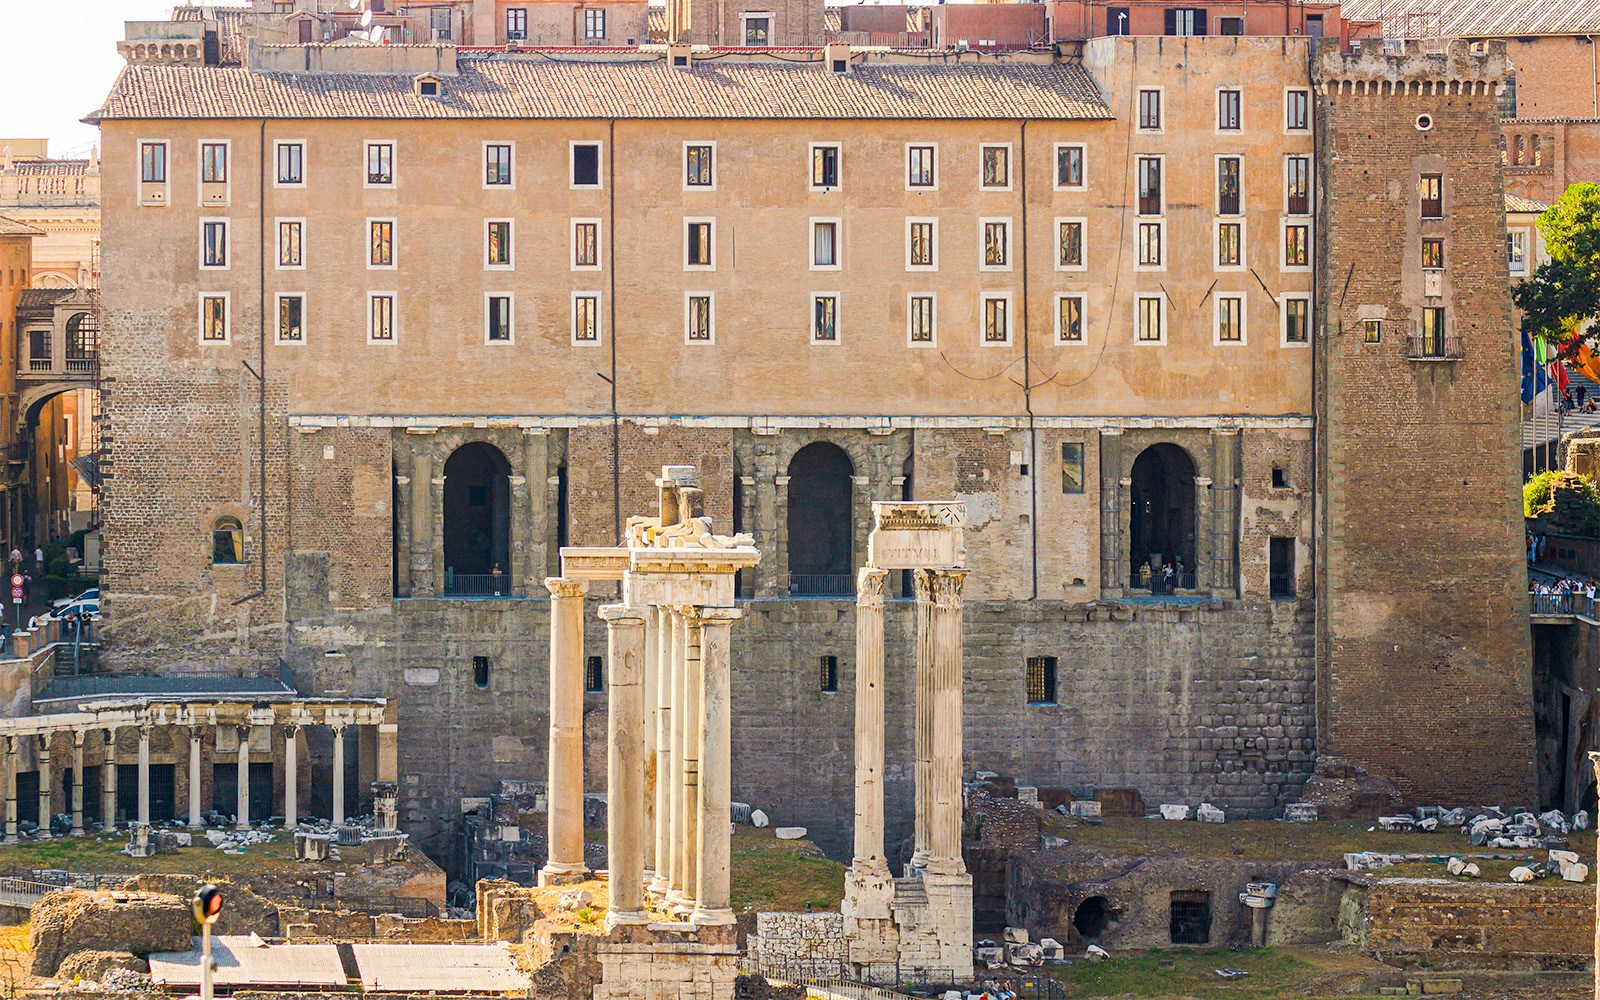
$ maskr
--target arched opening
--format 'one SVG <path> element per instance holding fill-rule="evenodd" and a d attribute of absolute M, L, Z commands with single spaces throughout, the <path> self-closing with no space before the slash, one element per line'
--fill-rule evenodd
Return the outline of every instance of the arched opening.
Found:
<path fill-rule="evenodd" d="M 1159 593 L 1170 593 L 1176 587 L 1194 587 L 1196 527 L 1195 502 L 1195 467 L 1187 452 L 1176 445 L 1163 443 L 1151 446 L 1141 453 L 1134 462 L 1131 475 L 1130 560 L 1133 586 Z M 1173 571 L 1170 577 L 1164 572 L 1169 565 Z"/>
<path fill-rule="evenodd" d="M 238 517 L 226 515 L 215 520 L 211 534 L 212 565 L 235 565 L 243 563 L 243 526 Z"/>
<path fill-rule="evenodd" d="M 484 442 L 472 442 L 457 449 L 444 464 L 443 541 L 445 572 L 445 593 L 467 596 L 509 595 L 510 501 L 510 464 L 500 450 Z"/>
<path fill-rule="evenodd" d="M 853 464 L 844 450 L 828 442 L 814 442 L 797 451 L 788 466 L 787 551 L 791 595 L 807 596 L 851 596 L 854 592 L 852 542 L 852 486 Z"/>
<path fill-rule="evenodd" d="M 87 313 L 78 313 L 69 318 L 66 327 L 65 357 L 68 374 L 92 374 L 98 353 L 99 328 L 96 320 Z"/>
<path fill-rule="evenodd" d="M 1085 944 L 1097 942 L 1111 923 L 1111 912 L 1107 899 L 1102 896 L 1092 896 L 1082 901 L 1075 910 L 1071 925 Z"/>

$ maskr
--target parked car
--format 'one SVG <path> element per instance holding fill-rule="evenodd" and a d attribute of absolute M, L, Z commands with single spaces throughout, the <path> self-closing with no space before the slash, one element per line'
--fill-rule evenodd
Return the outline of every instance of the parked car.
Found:
<path fill-rule="evenodd" d="M 100 596 L 99 588 L 95 587 L 88 589 L 76 596 L 58 599 L 52 602 L 53 608 L 61 608 L 82 601 L 93 601 L 97 606 Z"/>
<path fill-rule="evenodd" d="M 71 614 L 82 614 L 86 613 L 92 618 L 97 620 L 100 616 L 100 608 L 98 594 L 92 597 L 81 597 L 73 599 L 65 604 L 54 607 L 46 617 L 54 619 L 62 619 Z"/>

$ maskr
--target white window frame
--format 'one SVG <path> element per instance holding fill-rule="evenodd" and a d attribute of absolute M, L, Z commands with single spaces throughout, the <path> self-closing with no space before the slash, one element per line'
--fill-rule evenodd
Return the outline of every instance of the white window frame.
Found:
<path fill-rule="evenodd" d="M 1316 198 L 1315 161 L 1309 152 L 1290 152 L 1283 155 L 1280 168 L 1281 178 L 1280 182 L 1281 194 L 1282 214 L 1298 218 L 1312 218 L 1316 209 Z M 1294 159 L 1304 159 L 1307 163 L 1306 177 L 1307 181 L 1307 211 L 1303 213 L 1290 212 L 1290 196 L 1288 163 Z"/>
<path fill-rule="evenodd" d="M 569 220 L 569 269 L 574 272 L 597 272 L 603 270 L 605 257 L 604 252 L 604 231 L 603 220 L 597 217 L 574 217 Z M 577 263 L 577 228 L 584 224 L 594 224 L 596 232 L 596 263 L 592 265 L 581 265 Z"/>
<path fill-rule="evenodd" d="M 1245 346 L 1248 342 L 1248 297 L 1245 291 L 1230 291 L 1220 292 L 1213 296 L 1212 341 L 1213 346 L 1226 347 Z M 1221 339 L 1220 332 L 1221 303 L 1225 299 L 1237 299 L 1239 303 L 1239 316 L 1240 340 L 1234 341 Z"/>
<path fill-rule="evenodd" d="M 597 290 L 575 290 L 570 293 L 568 316 L 569 339 L 571 346 L 582 347 L 600 347 L 605 341 L 605 304 L 603 294 Z M 577 336 L 578 301 L 583 298 L 593 298 L 595 302 L 595 331 L 596 335 L 594 340 L 580 340 Z"/>
<path fill-rule="evenodd" d="M 485 271 L 510 271 L 515 270 L 516 259 L 515 242 L 515 220 L 511 218 L 486 218 L 483 223 L 482 233 L 484 238 L 483 253 L 483 265 Z M 489 227 L 497 223 L 505 223 L 508 227 L 507 264 L 494 264 L 490 262 L 490 250 Z"/>
<path fill-rule="evenodd" d="M 716 342 L 716 319 L 715 292 L 708 290 L 702 291 L 685 291 L 683 302 L 683 338 L 685 345 L 698 346 L 714 346 Z M 691 307 L 693 298 L 704 298 L 708 300 L 708 325 L 709 339 L 699 340 L 690 338 L 691 322 Z"/>
<path fill-rule="evenodd" d="M 842 343 L 842 297 L 840 292 L 836 291 L 819 290 L 808 293 L 806 321 L 809 342 L 812 346 L 835 347 Z M 834 330 L 835 336 L 833 340 L 822 340 L 817 338 L 815 305 L 816 299 L 830 296 L 834 301 Z"/>
<path fill-rule="evenodd" d="M 1013 190 L 1017 166 L 1013 153 L 1013 144 L 1009 142 L 979 142 L 977 170 L 977 186 L 979 191 L 996 192 L 1009 192 Z M 995 185 L 985 185 L 984 180 L 984 152 L 989 149 L 1004 149 L 1006 154 L 1006 182 L 1003 186 Z"/>
<path fill-rule="evenodd" d="M 1171 255 L 1167 238 L 1166 221 L 1164 217 L 1150 216 L 1137 216 L 1135 220 L 1133 236 L 1133 260 L 1132 269 L 1136 272 L 1164 272 L 1168 270 L 1167 263 Z M 1141 228 L 1147 224 L 1159 228 L 1161 250 L 1160 263 L 1154 265 L 1141 263 L 1139 259 Z"/>
<path fill-rule="evenodd" d="M 844 236 L 842 218 L 838 217 L 810 217 L 808 225 L 808 246 L 807 253 L 810 271 L 840 271 L 843 267 Z M 834 226 L 834 264 L 820 264 L 816 262 L 816 235 L 818 225 L 829 225 Z"/>
<path fill-rule="evenodd" d="M 1210 250 L 1214 271 L 1223 273 L 1242 272 L 1248 269 L 1248 222 L 1244 216 L 1232 217 L 1214 216 L 1211 232 Z M 1239 263 L 1235 265 L 1227 265 L 1220 263 L 1218 233 L 1222 224 L 1237 225 L 1240 233 L 1239 248 Z"/>
<path fill-rule="evenodd" d="M 374 346 L 391 346 L 398 343 L 400 317 L 398 291 L 369 291 L 366 295 L 366 316 L 364 322 L 367 344 Z M 372 305 L 374 300 L 381 297 L 388 297 L 392 300 L 391 319 L 391 339 L 375 339 L 373 335 L 374 330 Z"/>
<path fill-rule="evenodd" d="M 605 153 L 603 140 L 595 139 L 586 139 L 582 140 L 570 140 L 566 164 L 568 168 L 569 190 L 600 190 L 604 189 L 605 171 Z M 596 184 L 576 184 L 574 156 L 574 151 L 577 146 L 594 146 L 597 150 Z"/>
<path fill-rule="evenodd" d="M 1278 297 L 1279 317 L 1280 348 L 1306 349 L 1311 347 L 1314 318 L 1311 293 L 1283 293 Z M 1292 300 L 1304 301 L 1306 305 L 1306 339 L 1302 342 L 1290 342 L 1287 337 L 1289 311 L 1286 303 Z"/>
<path fill-rule="evenodd" d="M 213 207 L 231 205 L 231 186 L 234 173 L 231 139 L 202 139 L 197 142 L 197 162 L 196 166 L 197 202 L 202 207 Z M 221 200 L 207 201 L 206 196 L 208 184 L 204 179 L 204 148 L 209 145 L 220 145 L 224 147 L 224 164 L 225 180 L 219 183 L 211 182 L 212 186 L 219 186 L 221 190 Z M 169 149 L 168 176 L 170 180 L 172 168 Z"/>
<path fill-rule="evenodd" d="M 978 271 L 983 272 L 1009 272 L 1013 270 L 1014 254 L 1014 221 L 1012 216 L 979 217 L 977 229 L 977 251 Z M 986 265 L 986 245 L 985 234 L 986 226 L 991 223 L 1004 223 L 1006 236 L 1005 265 Z"/>
<path fill-rule="evenodd" d="M 272 320 L 274 343 L 280 346 L 297 347 L 304 346 L 308 338 L 308 295 L 302 291 L 278 291 L 274 298 L 274 311 Z M 280 321 L 282 306 L 282 301 L 286 298 L 299 298 L 301 302 L 301 340 L 290 340 L 282 338 Z"/>
<path fill-rule="evenodd" d="M 280 189 L 305 189 L 308 170 L 308 143 L 303 139 L 278 139 L 273 142 L 273 157 L 272 166 L 274 181 L 274 187 Z M 282 182 L 278 176 L 278 163 L 281 149 L 286 146 L 299 146 L 301 159 L 300 167 L 301 179 L 298 183 L 290 183 Z"/>
<path fill-rule="evenodd" d="M 1082 142 L 1058 142 L 1053 145 L 1052 167 L 1054 191 L 1086 191 L 1088 187 L 1088 170 L 1089 162 L 1087 154 L 1087 144 Z M 1060 183 L 1060 172 L 1059 168 L 1061 151 L 1068 148 L 1077 148 L 1080 152 L 1081 170 L 1080 183 L 1076 185 L 1068 185 Z"/>
<path fill-rule="evenodd" d="M 223 291 L 200 291 L 197 297 L 197 316 L 198 322 L 197 335 L 200 346 L 205 347 L 228 346 L 231 342 L 232 325 L 231 302 L 231 293 Z M 220 340 L 205 340 L 205 300 L 219 298 L 223 301 L 224 337 Z"/>
<path fill-rule="evenodd" d="M 907 347 L 914 349 L 928 349 L 937 347 L 939 332 L 937 292 L 930 291 L 913 291 L 906 295 L 906 329 Z M 913 324 L 912 300 L 923 298 L 930 300 L 930 323 L 932 339 L 928 341 L 913 341 Z"/>
<path fill-rule="evenodd" d="M 1313 130 L 1314 107 L 1310 89 L 1305 87 L 1285 87 L 1282 105 L 1281 123 L 1282 133 L 1286 135 L 1310 135 Z M 1306 101 L 1306 124 L 1304 128 L 1290 128 L 1289 121 L 1290 95 L 1297 92 L 1305 95 Z"/>
<path fill-rule="evenodd" d="M 1213 156 L 1213 171 L 1211 181 L 1211 197 L 1214 215 L 1219 218 L 1242 219 L 1246 215 L 1247 209 L 1245 174 L 1245 165 L 1246 159 L 1243 153 L 1235 152 L 1218 152 Z M 1220 212 L 1220 170 L 1221 162 L 1226 159 L 1235 159 L 1239 161 L 1239 212 L 1226 216 Z"/>
<path fill-rule="evenodd" d="M 1133 298 L 1133 307 L 1134 313 L 1132 326 L 1133 342 L 1136 347 L 1161 347 L 1166 345 L 1168 340 L 1168 301 L 1165 293 L 1136 293 Z M 1156 299 L 1159 304 L 1158 320 L 1161 328 L 1159 338 L 1154 340 L 1141 339 L 1140 325 L 1142 315 L 1142 303 L 1149 299 Z"/>
<path fill-rule="evenodd" d="M 1082 272 L 1088 270 L 1088 221 L 1086 217 L 1056 217 L 1053 226 L 1052 255 L 1054 262 L 1054 270 L 1058 272 Z M 1079 223 L 1082 239 L 1082 263 L 1078 265 L 1063 265 L 1060 259 L 1060 229 L 1066 223 Z"/>
<path fill-rule="evenodd" d="M 1307 273 L 1313 270 L 1315 263 L 1315 249 L 1313 219 L 1308 216 L 1293 216 L 1280 219 L 1278 248 L 1279 252 L 1279 271 L 1287 273 Z M 1290 266 L 1287 262 L 1287 230 L 1292 226 L 1306 229 L 1307 264 Z"/>
<path fill-rule="evenodd" d="M 717 263 L 717 232 L 716 219 L 712 217 L 685 217 L 682 222 L 682 235 L 681 254 L 682 268 L 684 272 L 715 272 Z M 697 224 L 709 224 L 709 264 L 690 264 L 688 255 L 689 241 L 688 234 L 691 226 Z"/>
<path fill-rule="evenodd" d="M 1219 86 L 1215 88 L 1216 98 L 1213 107 L 1213 133 L 1217 135 L 1237 135 L 1245 131 L 1244 92 L 1244 87 L 1236 85 Z M 1220 113 L 1222 105 L 1221 95 L 1226 92 L 1231 92 L 1237 94 L 1239 98 L 1239 125 L 1235 128 L 1223 128 L 1220 119 Z"/>
<path fill-rule="evenodd" d="M 1165 168 L 1166 155 L 1154 153 L 1135 153 L 1131 159 L 1134 172 L 1133 180 L 1132 205 L 1133 213 L 1136 219 L 1164 219 L 1169 202 L 1167 197 L 1168 183 L 1168 174 Z M 1160 189 L 1160 209 L 1157 213 L 1146 215 L 1139 212 L 1140 185 L 1140 162 L 1144 160 L 1154 160 L 1158 162 L 1158 172 L 1161 180 Z"/>
<path fill-rule="evenodd" d="M 480 164 L 480 180 L 484 191 L 515 191 L 518 171 L 516 167 L 517 157 L 515 140 L 503 139 L 492 139 L 482 141 L 482 158 Z M 502 146 L 509 147 L 510 153 L 510 181 L 506 184 L 489 184 L 487 169 L 489 163 L 488 156 L 488 149 L 494 146 Z"/>
<path fill-rule="evenodd" d="M 486 291 L 483 298 L 484 306 L 482 321 L 483 341 L 486 346 L 496 346 L 511 345 L 515 343 L 515 335 L 516 305 L 514 292 L 507 290 L 498 290 L 494 291 Z M 494 339 L 489 336 L 489 320 L 492 300 L 502 298 L 508 300 L 508 339 L 502 340 Z"/>
<path fill-rule="evenodd" d="M 197 262 L 199 270 L 206 272 L 221 272 L 231 270 L 231 262 L 233 258 L 233 246 L 231 224 L 227 217 L 217 216 L 201 216 L 198 220 L 198 237 Z M 223 237 L 223 264 L 206 264 L 206 227 L 221 225 Z"/>
<path fill-rule="evenodd" d="M 984 289 L 979 292 L 977 316 L 979 346 L 989 348 L 1003 348 L 1012 346 L 1015 339 L 1014 335 L 1016 319 L 1014 312 L 1013 292 L 1008 291 Z M 987 304 L 990 300 L 1001 300 L 1005 302 L 1005 341 L 986 340 Z"/>
<path fill-rule="evenodd" d="M 1137 134 L 1157 135 L 1165 133 L 1165 124 L 1168 118 L 1168 107 L 1165 98 L 1165 86 L 1142 86 L 1135 87 L 1135 99 L 1132 123 Z M 1143 93 L 1152 91 L 1158 94 L 1158 111 L 1159 125 L 1153 129 L 1144 127 L 1139 123 L 1142 111 L 1142 97 Z"/>
<path fill-rule="evenodd" d="M 393 139 L 368 139 L 363 141 L 360 167 L 364 190 L 398 190 L 398 141 Z M 390 146 L 390 179 L 388 183 L 371 183 L 370 178 L 369 167 L 372 146 Z"/>
<path fill-rule="evenodd" d="M 272 246 L 274 269 L 281 271 L 302 271 L 306 269 L 305 259 L 307 255 L 307 236 L 308 226 L 307 219 L 303 217 L 278 217 L 273 220 L 274 240 Z M 300 263 L 296 265 L 285 265 L 281 263 L 281 226 L 285 224 L 298 224 L 300 228 Z"/>
<path fill-rule="evenodd" d="M 1530 230 L 1526 227 L 1507 227 L 1507 253 L 1508 273 L 1514 277 L 1524 277 L 1531 273 L 1532 269 L 1531 265 L 1532 261 Z M 1512 237 L 1520 237 L 1522 246 L 1522 259 L 1520 268 L 1513 267 L 1510 258 L 1510 243 Z"/>
<path fill-rule="evenodd" d="M 589 7 L 584 9 L 584 42 L 603 41 L 609 37 L 609 25 L 608 10 L 604 7 Z M 591 14 L 598 14 L 600 33 L 596 35 L 590 33 Z"/>
<path fill-rule="evenodd" d="M 363 252 L 368 271 L 393 271 L 398 269 L 398 222 L 396 217 L 367 217 L 364 229 Z M 391 226 L 390 255 L 391 262 L 386 265 L 372 263 L 372 224 L 388 222 Z"/>
<path fill-rule="evenodd" d="M 905 235 L 904 254 L 905 269 L 908 273 L 917 272 L 931 273 L 939 271 L 939 250 L 940 246 L 939 221 L 938 217 L 906 217 L 904 231 Z M 931 265 L 912 264 L 912 229 L 915 224 L 928 224 L 932 226 L 932 241 Z"/>
<path fill-rule="evenodd" d="M 682 183 L 682 190 L 686 192 L 714 192 L 717 188 L 717 176 L 720 159 L 717 147 L 717 142 L 709 140 L 687 140 L 682 143 L 683 153 L 680 179 Z M 711 151 L 710 185 L 691 185 L 688 180 L 688 159 L 690 147 L 707 146 Z"/>
<path fill-rule="evenodd" d="M 907 192 L 936 192 L 939 188 L 940 171 L 939 156 L 939 143 L 930 141 L 911 141 L 904 144 L 904 155 L 902 161 L 903 183 Z M 924 186 L 911 184 L 911 151 L 915 148 L 925 148 L 932 151 L 932 184 Z"/>
<path fill-rule="evenodd" d="M 136 188 L 139 194 L 139 205 L 147 207 L 165 207 L 170 203 L 173 159 L 172 154 L 172 141 L 167 139 L 139 139 L 136 145 L 138 154 L 135 158 L 134 168 Z M 164 181 L 144 181 L 143 176 L 143 152 L 146 145 L 163 147 Z M 160 193 L 159 197 L 151 197 L 158 188 Z"/>
<path fill-rule="evenodd" d="M 819 193 L 837 192 L 842 190 L 843 167 L 842 143 L 835 141 L 809 143 L 806 161 L 806 175 L 808 190 Z M 831 186 L 814 184 L 814 167 L 816 152 L 819 148 L 832 148 L 835 152 L 835 179 L 837 183 Z"/>
<path fill-rule="evenodd" d="M 1052 321 L 1054 341 L 1057 346 L 1074 347 L 1086 346 L 1088 339 L 1088 327 L 1087 292 L 1057 292 L 1053 298 L 1053 316 Z M 1067 299 L 1074 299 L 1079 302 L 1080 320 L 1083 337 L 1078 340 L 1064 340 L 1061 319 L 1061 302 Z"/>
<path fill-rule="evenodd" d="M 745 11 L 740 14 L 740 31 L 737 43 L 738 47 L 749 47 L 745 40 L 748 34 L 748 20 L 763 19 L 768 21 L 767 34 L 767 41 L 764 45 L 759 47 L 769 48 L 773 46 L 773 37 L 775 30 L 775 15 L 770 11 Z"/>

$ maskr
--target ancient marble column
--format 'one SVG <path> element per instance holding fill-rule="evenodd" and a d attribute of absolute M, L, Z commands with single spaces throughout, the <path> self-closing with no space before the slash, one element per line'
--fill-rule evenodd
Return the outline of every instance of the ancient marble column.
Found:
<path fill-rule="evenodd" d="M 102 821 L 105 831 L 114 830 L 116 825 L 117 791 L 116 728 L 107 728 L 103 734 L 103 755 L 101 788 L 102 794 Z"/>
<path fill-rule="evenodd" d="M 79 836 L 84 835 L 84 744 L 86 732 L 82 730 L 74 730 L 72 734 L 73 740 L 73 780 L 71 805 L 72 819 L 72 835 Z"/>
<path fill-rule="evenodd" d="M 333 735 L 332 788 L 332 825 L 337 826 L 343 825 L 345 821 L 345 759 L 344 736 L 347 724 L 341 722 L 331 726 Z"/>
<path fill-rule="evenodd" d="M 18 838 L 17 756 L 17 737 L 8 736 L 3 738 L 6 769 L 6 801 L 5 834 L 8 841 L 15 842 Z"/>
<path fill-rule="evenodd" d="M 670 865 L 668 887 L 664 900 L 669 904 L 675 904 L 683 898 L 685 887 L 685 764 L 684 741 L 686 722 L 689 712 L 685 703 L 687 623 L 680 610 L 672 610 L 670 614 L 671 626 L 669 663 L 672 701 L 670 743 L 671 771 L 669 778 Z"/>
<path fill-rule="evenodd" d="M 933 677 L 934 660 L 933 587 L 931 571 L 915 570 L 912 574 L 915 594 L 914 695 L 914 835 L 911 868 L 917 870 L 925 869 L 930 853 L 929 825 L 932 817 L 934 696 Z"/>
<path fill-rule="evenodd" d="M 50 829 L 52 814 L 52 756 L 51 752 L 52 734 L 42 734 L 36 737 L 37 758 L 39 781 L 39 838 L 48 838 L 52 835 Z"/>
<path fill-rule="evenodd" d="M 247 725 L 240 725 L 235 728 L 238 742 L 236 754 L 237 792 L 236 817 L 236 830 L 250 830 L 249 766 L 250 762 L 250 741 L 251 727 Z M 336 789 L 336 802 L 339 795 Z"/>
<path fill-rule="evenodd" d="M 698 608 L 689 608 L 684 612 L 684 679 L 682 704 L 684 708 L 683 771 L 683 830 L 680 856 L 682 863 L 682 888 L 681 907 L 684 913 L 692 912 L 699 888 L 701 790 L 700 759 L 704 712 L 703 668 L 702 661 L 703 623 Z"/>
<path fill-rule="evenodd" d="M 620 923 L 647 923 L 643 902 L 643 876 L 646 832 L 644 821 L 645 793 L 643 676 L 646 644 L 645 627 L 646 607 L 614 603 L 600 608 L 600 617 L 607 622 L 609 676 L 607 686 L 608 708 L 608 792 L 607 824 L 610 904 L 606 919 L 607 927 Z"/>
<path fill-rule="evenodd" d="M 643 861 L 646 886 L 653 880 L 656 863 L 655 848 L 656 805 L 655 790 L 658 781 L 656 756 L 657 668 L 658 644 L 656 638 L 657 621 L 654 607 L 640 607 L 643 618 L 643 655 L 641 687 L 643 709 L 642 724 L 643 776 L 643 834 L 644 838 Z"/>
<path fill-rule="evenodd" d="M 550 667 L 549 672 L 550 701 L 547 827 L 548 859 L 538 878 L 541 885 L 580 880 L 587 872 L 584 855 L 583 700 L 584 688 L 584 596 L 588 590 L 588 582 L 554 577 L 544 581 L 551 595 Z"/>
<path fill-rule="evenodd" d="M 189 733 L 189 741 L 188 814 L 187 827 L 192 830 L 198 830 L 204 825 L 201 816 L 201 804 L 202 728 L 198 725 L 190 725 L 188 729 Z"/>
<path fill-rule="evenodd" d="M 150 742 L 151 726 L 147 724 L 139 725 L 138 738 L 137 793 L 138 797 L 137 818 L 138 825 L 148 827 L 150 823 Z"/>
<path fill-rule="evenodd" d="M 655 781 L 654 878 L 650 886 L 652 892 L 665 893 L 671 886 L 673 861 L 672 816 L 672 788 L 674 781 L 674 767 L 672 741 L 673 645 L 673 616 L 668 608 L 653 609 L 657 624 L 653 638 L 657 647 L 655 666 L 657 672 L 655 730 Z"/>
<path fill-rule="evenodd" d="M 284 755 L 285 777 L 284 804 L 285 828 L 292 831 L 298 824 L 297 781 L 297 739 L 300 726 L 291 724 L 284 728 Z"/>
<path fill-rule="evenodd" d="M 932 818 L 929 824 L 929 873 L 956 876 L 965 872 L 961 850 L 963 683 L 962 642 L 962 593 L 966 570 L 930 570 L 933 583 L 933 686 L 934 690 Z"/>
<path fill-rule="evenodd" d="M 700 799 L 697 833 L 698 840 L 696 905 L 690 920 L 697 925 L 734 923 L 731 905 L 731 846 L 730 842 L 731 764 L 731 625 L 744 615 L 740 608 L 701 608 L 699 672 L 701 677 L 700 749 L 699 754 Z"/>
<path fill-rule="evenodd" d="M 864 566 L 858 573 L 856 606 L 855 805 L 854 848 L 852 867 L 883 878 L 889 876 L 884 849 L 884 790 L 882 780 L 884 761 L 884 600 L 888 571 Z"/>

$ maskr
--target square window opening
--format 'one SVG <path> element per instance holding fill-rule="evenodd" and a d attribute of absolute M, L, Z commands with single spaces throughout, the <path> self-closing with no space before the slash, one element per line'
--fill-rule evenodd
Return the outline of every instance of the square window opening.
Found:
<path fill-rule="evenodd" d="M 1057 666 L 1059 661 L 1053 656 L 1031 656 L 1026 659 L 1026 696 L 1028 705 L 1056 705 Z"/>
<path fill-rule="evenodd" d="M 480 689 L 487 689 L 489 685 L 490 658 L 486 656 L 473 656 L 473 677 L 475 686 Z"/>
<path fill-rule="evenodd" d="M 838 692 L 838 658 L 834 655 L 822 655 L 819 661 L 819 688 L 821 692 L 828 693 Z"/>
<path fill-rule="evenodd" d="M 584 677 L 584 687 L 585 693 L 593 694 L 604 693 L 604 669 L 603 658 L 598 655 L 591 655 L 586 658 Z"/>
<path fill-rule="evenodd" d="M 1193 945 L 1203 945 L 1209 943 L 1212 917 L 1210 892 L 1204 891 L 1175 891 L 1170 892 L 1170 939 L 1172 944 Z"/>
<path fill-rule="evenodd" d="M 1288 537 L 1272 537 L 1269 542 L 1269 596 L 1274 599 L 1292 599 L 1296 596 L 1294 583 L 1295 539 Z"/>

